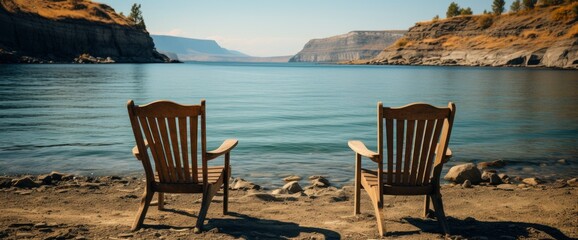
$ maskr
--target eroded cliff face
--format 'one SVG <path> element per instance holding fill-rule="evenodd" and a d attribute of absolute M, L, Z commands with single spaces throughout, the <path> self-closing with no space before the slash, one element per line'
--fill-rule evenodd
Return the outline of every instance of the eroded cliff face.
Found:
<path fill-rule="evenodd" d="M 118 17 L 111 8 L 106 5 L 83 1 L 87 3 L 75 11 L 85 12 L 89 15 L 94 14 L 110 21 L 98 21 L 84 17 L 56 17 L 52 19 L 35 12 L 27 12 L 25 7 L 19 6 L 20 2 L 13 0 L 0 0 L 0 63 L 39 62 L 56 62 L 71 63 L 82 54 L 104 59 L 108 58 L 108 62 L 137 62 L 141 63 L 156 62 L 165 62 L 169 59 L 155 50 L 153 41 L 148 32 L 133 26 L 120 23 L 113 20 Z M 38 0 L 38 4 L 44 0 Z"/>
<path fill-rule="evenodd" d="M 544 67 L 578 69 L 578 29 L 577 18 L 570 12 L 565 10 L 568 6 L 542 7 L 533 11 L 499 16 L 472 16 L 456 17 L 432 22 L 418 23 L 407 32 L 406 36 L 386 49 L 373 59 L 364 63 L 369 64 L 424 65 L 499 66 Z"/>
<path fill-rule="evenodd" d="M 370 59 L 374 57 L 387 47 L 403 36 L 406 31 L 354 31 L 345 34 L 322 39 L 314 39 L 309 41 L 300 52 L 291 58 L 289 62 L 341 62 L 355 60 Z"/>

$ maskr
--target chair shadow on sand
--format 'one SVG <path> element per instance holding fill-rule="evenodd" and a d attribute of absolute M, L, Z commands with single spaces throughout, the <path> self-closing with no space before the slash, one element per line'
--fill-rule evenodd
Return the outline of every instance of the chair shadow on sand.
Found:
<path fill-rule="evenodd" d="M 276 220 L 255 218 L 247 215 L 233 212 L 229 212 L 228 216 L 236 218 L 208 218 L 208 223 L 205 224 L 204 231 L 209 232 L 216 228 L 219 233 L 230 235 L 235 238 L 243 237 L 246 239 L 283 239 L 296 238 L 302 233 L 315 233 L 323 235 L 325 239 L 341 239 L 341 235 L 334 231 L 322 228 L 308 227 L 304 227 L 292 222 L 285 222 Z M 191 229 L 191 227 L 178 227 L 161 224 L 149 224 L 145 223 L 142 227 L 156 229 Z M 198 216 L 185 211 L 166 208 L 162 211 L 166 211 L 194 218 Z"/>
<path fill-rule="evenodd" d="M 452 217 L 448 217 L 447 220 L 450 227 L 451 235 L 456 236 L 461 236 L 465 238 L 470 238 L 483 236 L 489 239 L 498 239 L 507 236 L 515 238 L 520 238 L 537 237 L 535 236 L 531 236 L 532 233 L 536 234 L 536 233 L 540 234 L 540 238 L 567 239 L 573 239 L 556 228 L 545 225 L 532 223 L 507 221 L 480 221 L 470 217 L 463 219 L 457 219 Z M 401 236 L 419 234 L 419 232 L 436 233 L 442 233 L 436 220 L 417 218 L 402 218 L 404 220 L 420 229 L 420 231 L 407 231 L 405 232 L 395 231 L 388 233 L 388 236 Z"/>
<path fill-rule="evenodd" d="M 213 218 L 209 219 L 205 229 L 210 232 L 212 228 L 217 228 L 219 233 L 226 234 L 236 238 L 243 237 L 247 239 L 281 239 L 296 238 L 302 233 L 315 233 L 323 235 L 325 239 L 341 239 L 340 233 L 327 229 L 312 227 L 303 227 L 298 224 L 291 222 L 285 222 L 277 220 L 256 218 L 243 214 L 233 212 L 229 212 L 229 216 L 237 217 L 236 219 L 226 218 L 227 219 Z"/>

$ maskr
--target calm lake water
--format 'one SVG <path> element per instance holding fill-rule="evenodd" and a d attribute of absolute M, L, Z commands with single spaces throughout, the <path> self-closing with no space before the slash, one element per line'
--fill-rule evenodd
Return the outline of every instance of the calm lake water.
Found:
<path fill-rule="evenodd" d="M 282 177 L 293 174 L 305 177 L 312 175 L 328 175 L 331 181 L 340 184 L 350 183 L 353 177 L 354 155 L 347 145 L 349 139 L 363 140 L 371 150 L 376 147 L 376 103 L 381 100 L 385 106 L 399 106 L 418 101 L 445 107 L 450 100 L 457 104 L 457 113 L 450 145 L 455 155 L 445 170 L 456 164 L 501 159 L 507 161 L 506 174 L 527 177 L 535 176 L 552 179 L 578 176 L 578 71 L 568 71 L 537 69 L 394 66 L 339 66 L 335 65 L 251 63 L 187 63 L 179 64 L 51 65 L 0 65 L 0 174 L 46 173 L 55 170 L 86 175 L 130 174 L 142 172 L 142 165 L 131 154 L 134 141 L 126 109 L 126 101 L 133 98 L 138 105 L 161 99 L 196 105 L 203 97 L 207 102 L 207 121 L 209 149 L 216 148 L 225 138 L 238 138 L 239 144 L 232 154 L 233 174 L 261 184 L 277 186 L 282 184 Z M 364 160 L 369 168 L 372 161 Z"/>

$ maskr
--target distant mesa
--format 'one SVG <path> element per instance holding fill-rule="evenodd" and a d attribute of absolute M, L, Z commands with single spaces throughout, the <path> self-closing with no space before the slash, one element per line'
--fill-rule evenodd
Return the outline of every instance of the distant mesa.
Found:
<path fill-rule="evenodd" d="M 0 63 L 69 63 L 73 62 L 94 63 L 124 63 L 157 63 L 170 61 L 170 59 L 154 50 L 154 44 L 148 32 L 135 26 L 125 17 L 116 13 L 110 6 L 86 0 L 79 1 L 32 0 L 0 0 Z"/>
<path fill-rule="evenodd" d="M 249 57 L 249 56 L 240 52 L 228 50 L 218 45 L 216 41 L 210 40 L 196 39 L 172 36 L 160 35 L 151 35 L 157 49 L 164 52 L 171 52 L 176 54 L 182 60 L 192 60 L 198 56 L 205 56 L 210 55 L 210 56 L 233 57 Z"/>
<path fill-rule="evenodd" d="M 208 61 L 231 62 L 287 62 L 291 56 L 271 57 L 253 57 L 235 50 L 231 50 L 221 47 L 217 42 L 213 40 L 198 39 L 161 35 L 151 35 L 154 41 L 157 50 L 172 58 L 176 57 L 181 61 Z"/>
<path fill-rule="evenodd" d="M 332 63 L 359 60 L 368 60 L 373 58 L 404 35 L 408 31 L 394 30 L 389 31 L 353 31 L 346 34 L 334 36 L 326 38 L 310 40 L 301 51 L 290 59 L 290 62 L 323 62 Z"/>

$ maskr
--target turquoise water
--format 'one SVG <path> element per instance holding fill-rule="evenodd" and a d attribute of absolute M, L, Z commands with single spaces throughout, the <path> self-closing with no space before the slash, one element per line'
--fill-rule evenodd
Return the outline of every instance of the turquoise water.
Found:
<path fill-rule="evenodd" d="M 376 102 L 381 101 L 387 106 L 399 106 L 418 101 L 445 107 L 450 100 L 457 104 L 457 113 L 450 146 L 455 156 L 445 169 L 458 163 L 488 161 L 499 159 L 509 162 L 505 170 L 509 175 L 538 176 L 551 179 L 578 176 L 578 71 L 510 68 L 420 67 L 412 66 L 354 66 L 277 63 L 187 63 L 181 64 L 51 65 L 0 65 L 0 174 L 44 173 L 54 170 L 89 175 L 141 173 L 142 165 L 130 155 L 134 142 L 126 110 L 126 101 L 133 98 L 138 105 L 159 99 L 166 99 L 195 105 L 203 98 L 207 100 L 207 122 L 209 148 L 216 148 L 225 138 L 238 138 L 240 143 L 232 154 L 233 174 L 261 184 L 280 185 L 283 176 L 295 174 L 305 177 L 316 174 L 330 176 L 330 180 L 339 184 L 349 183 L 353 177 L 354 156 L 347 146 L 349 139 L 361 139 L 373 150 L 376 145 Z"/>

